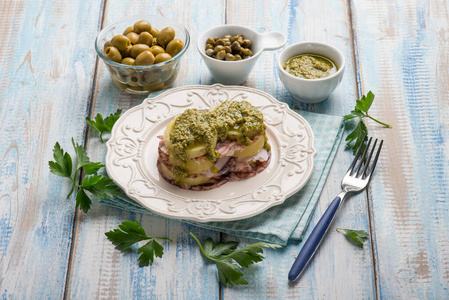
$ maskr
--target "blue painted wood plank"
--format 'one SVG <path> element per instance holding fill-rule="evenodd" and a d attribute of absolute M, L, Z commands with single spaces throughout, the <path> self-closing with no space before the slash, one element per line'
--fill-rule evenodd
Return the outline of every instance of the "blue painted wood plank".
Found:
<path fill-rule="evenodd" d="M 296 284 L 288 284 L 287 275 L 303 243 L 290 244 L 284 249 L 267 251 L 265 261 L 247 270 L 246 275 L 250 286 L 223 289 L 223 299 L 251 299 L 255 298 L 294 299 L 336 298 L 349 299 L 375 298 L 373 267 L 370 244 L 361 249 L 347 242 L 343 236 L 334 230 L 338 227 L 369 230 L 366 195 L 362 194 L 351 195 L 345 203 L 311 264 Z M 336 47 L 344 53 L 347 65 L 343 81 L 328 100 L 316 105 L 310 105 L 297 102 L 283 86 L 279 78 L 275 61 L 277 53 L 270 52 L 266 53 L 256 67 L 247 84 L 268 92 L 278 99 L 287 103 L 292 107 L 332 115 L 343 115 L 353 109 L 357 93 L 357 85 L 354 75 L 353 54 L 350 23 L 346 2 L 324 1 L 287 1 L 276 5 L 272 2 L 259 1 L 251 4 L 239 1 L 230 1 L 229 22 L 242 24 L 261 30 L 276 30 L 284 32 L 288 37 L 287 45 L 304 41 L 316 41 L 328 43 Z M 316 210 L 306 234 L 307 237 L 329 204 L 341 190 L 340 182 L 352 159 L 352 153 L 343 150 L 343 142 L 339 149 Z M 255 241 L 241 240 L 245 245 Z M 236 239 L 229 236 L 227 240 Z"/>
<path fill-rule="evenodd" d="M 3 1 L 0 8 L 0 32 L 2 39 L 0 46 L 0 258 L 0 299 L 21 298 L 54 299 L 63 297 L 72 233 L 74 198 L 65 199 L 70 187 L 69 181 L 50 174 L 47 163 L 52 157 L 52 149 L 57 139 L 67 151 L 71 148 L 70 137 L 81 140 L 84 128 L 83 123 L 86 113 L 95 59 L 91 49 L 100 14 L 101 1 Z"/>
<path fill-rule="evenodd" d="M 385 148 L 374 180 L 369 191 L 369 201 L 372 208 L 373 228 L 375 232 L 378 289 L 382 298 L 431 299 L 449 299 L 449 212 L 447 208 L 449 197 L 449 161 L 448 140 L 449 136 L 448 77 L 448 15 L 449 9 L 447 1 L 399 1 L 385 2 L 357 1 L 352 5 L 355 16 L 354 28 L 357 39 L 357 59 L 360 63 L 359 74 L 362 91 L 372 90 L 377 96 L 370 113 L 393 126 L 389 131 L 369 121 L 367 126 L 372 134 L 385 139 Z"/>
<path fill-rule="evenodd" d="M 219 240 L 219 233 L 203 230 L 172 220 L 135 214 L 95 203 L 93 208 L 87 215 L 83 214 L 77 220 L 73 259 L 67 294 L 73 298 L 85 299 L 102 297 L 127 299 L 136 298 L 181 299 L 217 299 L 219 295 L 219 288 L 215 266 L 205 263 L 195 242 L 189 235 L 190 230 L 202 240 L 211 237 L 215 240 Z M 196 49 L 196 38 L 208 27 L 221 24 L 224 20 L 224 3 L 220 1 L 209 1 L 207 5 L 196 1 L 188 2 L 176 1 L 151 2 L 147 1 L 118 1 L 108 2 L 105 18 L 105 25 L 120 19 L 137 11 L 144 11 L 149 15 L 158 14 L 177 21 L 187 27 L 192 39 L 190 46 L 183 59 L 179 76 L 175 86 L 203 83 L 207 84 L 209 80 Z M 151 235 L 170 237 L 174 242 L 163 242 L 164 252 L 163 258 L 156 258 L 153 265 L 140 269 L 138 265 L 136 249 L 128 254 L 122 254 L 104 237 L 104 233 L 117 227 L 123 220 L 137 219 Z M 92 115 L 99 113 L 107 115 L 118 108 L 127 109 L 141 103 L 144 97 L 128 95 L 115 88 L 104 64 L 100 64 L 94 98 Z M 97 133 L 90 131 L 89 136 L 88 151 L 95 160 L 103 160 L 105 153 L 105 145 L 100 143 Z M 158 94 L 153 92 L 150 96 Z"/>

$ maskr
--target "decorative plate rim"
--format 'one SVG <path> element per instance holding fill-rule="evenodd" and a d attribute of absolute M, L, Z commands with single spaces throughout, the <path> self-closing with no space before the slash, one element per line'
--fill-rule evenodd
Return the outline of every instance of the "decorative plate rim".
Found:
<path fill-rule="evenodd" d="M 232 221 L 249 218 L 261 213 L 274 206 L 282 204 L 286 199 L 304 187 L 313 172 L 314 160 L 316 153 L 314 146 L 314 134 L 308 122 L 301 116 L 290 109 L 288 105 L 279 101 L 267 93 L 253 88 L 242 86 L 226 86 L 219 84 L 212 85 L 196 85 L 184 86 L 171 89 L 152 98 L 146 98 L 140 104 L 129 109 L 121 116 L 112 129 L 111 136 L 106 145 L 107 149 L 105 165 L 109 177 L 124 191 L 127 196 L 137 202 L 148 210 L 169 218 L 190 220 L 200 222 L 225 221 Z M 236 182 L 230 182 L 221 187 L 208 191 L 187 191 L 160 181 L 154 180 L 145 168 L 145 154 L 144 149 L 152 138 L 151 131 L 181 112 L 188 108 L 202 108 L 196 103 L 188 104 L 190 100 L 195 102 L 189 96 L 184 102 L 188 105 L 168 104 L 162 101 L 177 93 L 187 92 L 187 95 L 195 95 L 201 99 L 204 104 L 208 105 L 215 100 L 206 101 L 207 95 L 217 95 L 228 94 L 234 91 L 238 92 L 230 99 L 239 98 L 250 101 L 247 94 L 254 94 L 268 101 L 271 105 L 261 105 L 262 110 L 272 106 L 277 113 L 286 113 L 285 118 L 278 122 L 272 122 L 271 117 L 266 119 L 268 132 L 272 132 L 271 139 L 275 147 L 272 152 L 276 157 L 270 163 L 272 174 L 266 176 L 263 185 L 248 190 L 238 197 L 219 198 L 219 191 Z M 169 112 L 158 115 L 154 121 L 147 118 L 145 108 L 154 109 L 158 105 L 165 107 Z M 295 178 L 300 178 L 300 182 L 283 193 L 281 176 Z M 141 128 L 131 127 L 126 123 L 132 123 L 131 117 L 140 110 L 142 114 Z M 288 115 L 291 122 L 297 122 L 298 127 L 302 127 L 299 134 L 285 131 Z M 189 198 L 184 195 L 213 192 L 218 199 L 209 200 L 201 199 L 200 194 L 196 198 Z M 130 148 L 125 149 L 128 156 L 121 155 L 125 146 L 119 143 L 120 139 L 126 139 L 132 142 Z M 131 175 L 119 176 L 115 172 L 119 167 L 131 170 Z M 138 137 L 134 136 L 134 140 L 126 134 L 132 130 L 136 132 L 141 132 Z M 143 196 L 141 189 L 151 191 L 153 196 Z M 239 182 L 261 178 L 264 171 L 254 177 Z M 286 149 L 292 140 L 298 139 L 297 143 Z M 266 199 L 256 197 L 271 191 L 271 195 L 265 195 Z M 271 190 L 266 186 L 273 186 L 276 180 L 281 181 Z M 249 210 L 247 203 L 254 203 L 256 207 Z M 278 136 L 284 136 L 291 139 L 287 142 Z M 139 188 L 132 187 L 134 182 L 139 182 Z M 301 138 L 309 143 L 305 146 L 301 143 Z M 126 164 L 116 164 L 120 160 L 126 160 Z M 179 112 L 175 113 L 171 112 L 173 108 Z M 145 123 L 151 123 L 147 129 Z M 306 163 L 305 170 L 301 163 Z M 272 165 L 276 163 L 280 163 L 276 167 Z M 157 196 L 161 193 L 165 198 Z M 199 94 L 203 91 L 204 97 Z M 161 203 L 166 203 L 165 208 Z"/>

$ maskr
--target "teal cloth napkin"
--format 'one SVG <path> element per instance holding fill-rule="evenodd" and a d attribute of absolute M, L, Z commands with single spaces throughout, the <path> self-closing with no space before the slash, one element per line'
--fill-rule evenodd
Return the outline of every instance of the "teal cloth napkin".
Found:
<path fill-rule="evenodd" d="M 231 235 L 285 245 L 290 241 L 300 241 L 304 234 L 310 221 L 329 172 L 344 130 L 344 123 L 342 117 L 314 113 L 302 111 L 295 111 L 306 119 L 312 128 L 315 138 L 315 148 L 317 152 L 314 163 L 314 170 L 308 182 L 303 188 L 280 205 L 271 208 L 256 216 L 238 221 L 199 223 L 193 221 L 181 220 L 183 222 L 207 229 L 223 232 Z M 106 198 L 99 201 L 105 204 L 128 211 L 155 216 L 159 215 L 149 211 L 136 202 L 125 196 L 124 197 Z"/>

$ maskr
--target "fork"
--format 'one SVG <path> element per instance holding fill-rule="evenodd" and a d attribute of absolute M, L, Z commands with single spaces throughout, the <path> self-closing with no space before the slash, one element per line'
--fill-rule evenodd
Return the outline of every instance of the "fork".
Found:
<path fill-rule="evenodd" d="M 302 248 L 294 262 L 288 275 L 289 281 L 294 281 L 299 278 L 314 255 L 333 221 L 345 197 L 348 192 L 358 192 L 364 189 L 368 184 L 371 178 L 378 160 L 379 155 L 383 144 L 383 140 L 381 140 L 375 157 L 370 168 L 370 162 L 377 144 L 378 140 L 376 139 L 368 157 L 366 157 L 372 141 L 372 137 L 370 138 L 366 147 L 361 156 L 360 153 L 361 153 L 367 137 L 365 135 L 350 166 L 341 183 L 342 191 L 331 203 L 315 227 Z"/>

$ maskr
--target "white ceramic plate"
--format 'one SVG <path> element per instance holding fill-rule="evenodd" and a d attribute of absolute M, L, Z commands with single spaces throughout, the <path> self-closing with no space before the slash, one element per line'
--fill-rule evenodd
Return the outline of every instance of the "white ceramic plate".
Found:
<path fill-rule="evenodd" d="M 225 86 L 217 84 L 210 86 L 186 86 L 172 89 L 154 98 L 145 99 L 143 103 L 126 111 L 113 127 L 111 137 L 107 143 L 106 169 L 110 177 L 130 197 L 151 211 L 170 218 L 185 219 L 201 222 L 218 221 L 231 221 L 247 218 L 258 214 L 273 206 L 281 204 L 290 196 L 302 188 L 312 174 L 313 162 L 316 152 L 314 148 L 314 136 L 310 126 L 303 118 L 289 109 L 288 105 L 278 101 L 270 95 L 258 90 L 241 86 Z M 272 151 L 271 161 L 268 167 L 255 177 L 235 182 L 229 182 L 218 188 L 207 191 L 197 191 L 185 190 L 167 183 L 159 174 L 156 166 L 159 140 L 157 136 L 161 135 L 170 120 L 188 108 L 208 109 L 228 100 L 247 100 L 263 112 L 267 130 L 267 134 Z"/>

